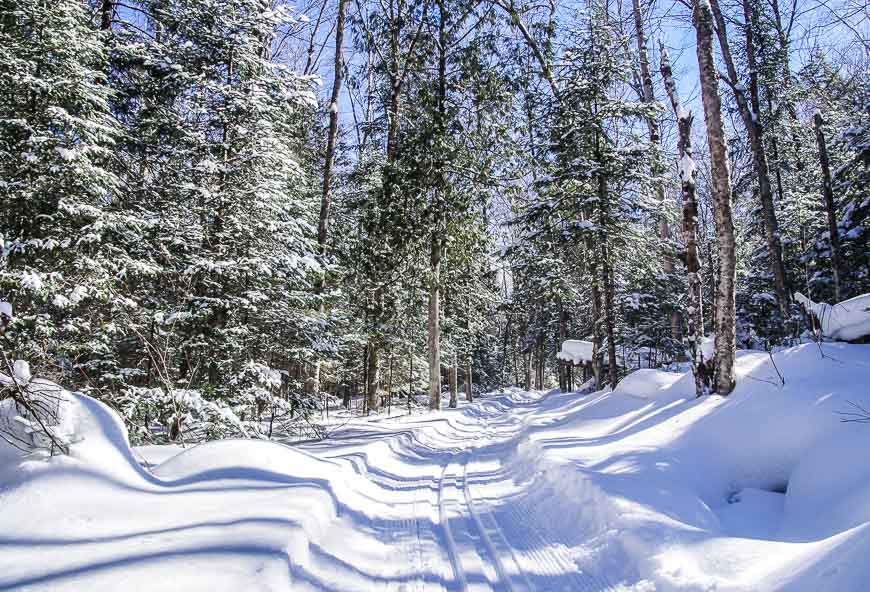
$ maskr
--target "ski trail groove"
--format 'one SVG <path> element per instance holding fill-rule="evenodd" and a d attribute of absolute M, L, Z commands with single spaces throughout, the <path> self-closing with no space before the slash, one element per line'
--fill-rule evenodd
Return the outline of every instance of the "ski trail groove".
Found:
<path fill-rule="evenodd" d="M 467 580 L 460 564 L 458 548 L 449 523 L 447 512 L 447 505 L 444 498 L 444 487 L 445 477 L 450 466 L 449 463 L 444 466 L 437 484 L 438 490 L 438 501 L 439 521 L 443 528 L 445 541 L 447 545 L 447 551 L 455 579 L 459 582 L 460 590 L 464 592 L 468 590 Z"/>
<path fill-rule="evenodd" d="M 484 518 L 491 523 L 492 537 L 486 537 L 490 542 L 493 557 L 497 557 L 492 540 L 500 541 L 504 550 L 508 554 L 516 567 L 515 573 L 522 578 L 525 590 L 569 590 L 573 592 L 593 592 L 613 590 L 613 586 L 607 578 L 583 569 L 571 556 L 568 547 L 560 541 L 545 536 L 546 529 L 539 522 L 526 492 L 522 496 L 504 504 L 498 514 L 505 519 L 503 523 L 516 540 L 532 543 L 525 552 L 540 571 L 533 579 L 550 579 L 535 586 L 530 580 L 529 574 L 524 570 L 517 553 L 524 553 L 510 544 L 509 538 L 496 519 L 495 512 L 487 512 L 481 515 L 475 512 L 473 499 L 466 483 L 466 492 L 469 508 L 481 531 L 485 532 Z M 489 416 L 482 415 L 483 431 L 490 442 L 494 440 Z M 509 442 L 512 449 L 517 448 L 513 438 L 522 432 L 521 428 L 511 431 L 505 439 L 499 439 L 503 445 Z M 523 418 L 518 423 L 523 424 Z"/>
<path fill-rule="evenodd" d="M 463 493 L 469 513 L 492 560 L 496 571 L 505 590 L 509 592 L 518 592 L 518 590 L 533 590 L 531 585 L 516 559 L 511 548 L 494 518 L 490 512 L 483 514 L 491 524 L 490 529 L 484 525 L 482 516 L 475 508 L 475 504 L 468 485 L 468 458 L 466 458 L 463 469 Z M 500 549 L 505 550 L 514 569 L 510 572 L 506 568 L 502 559 L 505 555 L 504 550 L 500 553 L 493 542 L 490 531 L 501 540 Z M 517 590 L 511 580 L 511 573 L 519 574 L 524 580 L 524 585 Z"/>

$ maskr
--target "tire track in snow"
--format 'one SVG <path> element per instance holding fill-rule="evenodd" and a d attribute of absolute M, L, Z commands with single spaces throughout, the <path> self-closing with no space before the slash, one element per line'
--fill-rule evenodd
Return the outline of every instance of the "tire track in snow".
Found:
<path fill-rule="evenodd" d="M 534 478 L 514 496 L 495 501 L 495 506 L 474 497 L 476 486 L 487 487 L 483 482 L 510 481 L 512 475 L 502 462 L 515 453 L 530 418 L 534 416 L 535 406 L 544 396 L 532 402 L 484 404 L 476 415 L 477 430 L 463 422 L 446 422 L 448 430 L 437 429 L 445 424 L 414 427 L 434 433 L 441 442 L 423 443 L 418 437 L 398 438 L 394 453 L 409 452 L 420 458 L 432 460 L 434 471 L 430 478 L 423 478 L 412 501 L 411 517 L 382 523 L 385 541 L 396 549 L 391 560 L 402 561 L 408 569 L 385 588 L 391 592 L 426 592 L 439 590 L 527 592 L 553 592 L 557 591 L 586 592 L 613 590 L 608 579 L 578 564 L 575 548 L 560 539 L 559 532 L 542 524 L 536 508 L 536 496 L 530 494 L 538 484 Z M 368 474 L 365 455 L 348 454 L 346 459 L 359 474 Z M 476 460 L 495 461 L 499 468 L 476 474 Z M 370 475 L 376 481 L 384 479 Z"/>
<path fill-rule="evenodd" d="M 607 579 L 590 571 L 585 570 L 572 558 L 567 546 L 544 535 L 545 530 L 535 518 L 533 513 L 524 501 L 507 504 L 505 514 L 517 538 L 526 541 L 529 545 L 529 550 L 525 553 L 537 565 L 540 578 L 559 582 L 560 589 L 570 590 L 574 592 L 595 592 L 612 590 L 613 586 Z M 551 583 L 543 589 L 553 589 Z"/>

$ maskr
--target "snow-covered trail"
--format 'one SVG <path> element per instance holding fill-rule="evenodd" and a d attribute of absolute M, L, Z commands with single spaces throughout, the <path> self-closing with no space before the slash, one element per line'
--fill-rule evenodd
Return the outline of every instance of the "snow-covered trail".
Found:
<path fill-rule="evenodd" d="M 395 419 L 354 421 L 329 440 L 284 446 L 266 442 L 229 440 L 203 444 L 169 457 L 164 449 L 142 466 L 127 445 L 121 424 L 109 410 L 92 399 L 81 398 L 84 439 L 76 445 L 76 458 L 24 462 L 13 475 L 0 478 L 0 590 L 198 590 L 459 591 L 608 590 L 611 584 L 604 574 L 587 572 L 578 565 L 578 544 L 564 536 L 576 527 L 541 523 L 539 489 L 534 463 L 522 458 L 526 432 L 532 423 L 549 420 L 546 412 L 550 394 L 514 392 L 492 395 L 458 409 Z M 552 417 L 562 415 L 565 406 L 560 402 Z"/>
<path fill-rule="evenodd" d="M 738 385 L 732 396 L 695 398 L 692 376 L 643 369 L 627 376 L 613 393 L 491 393 L 459 408 L 399 418 L 353 420 L 326 441 L 280 445 L 266 441 L 222 440 L 178 452 L 168 447 L 144 449 L 146 463 L 128 445 L 124 427 L 111 409 L 85 396 L 76 396 L 76 441 L 69 457 L 0 462 L 0 590 L 248 591 L 409 592 L 509 591 L 568 592 L 605 591 L 657 592 L 864 591 L 870 574 L 870 466 L 866 462 L 870 433 L 865 423 L 842 423 L 843 411 L 870 407 L 870 345 L 808 344 L 776 353 L 776 369 L 765 352 L 744 352 L 737 360 Z"/>
<path fill-rule="evenodd" d="M 399 431 L 348 430 L 331 441 L 305 446 L 313 452 L 347 464 L 387 498 L 397 490 L 409 489 L 412 503 L 394 506 L 396 514 L 387 520 L 374 519 L 370 524 L 386 547 L 386 563 L 407 561 L 412 575 L 386 582 L 385 590 L 505 591 L 518 592 L 541 590 L 608 590 L 612 586 L 604 574 L 594 575 L 581 571 L 556 535 L 560 531 L 542 525 L 535 516 L 527 490 L 534 479 L 519 484 L 509 460 L 514 459 L 526 425 L 539 409 L 546 393 L 515 393 L 495 397 L 434 418 L 406 419 Z M 385 443 L 390 455 L 407 469 L 389 473 L 380 467 L 387 456 L 367 452 L 374 442 Z M 427 467 L 422 478 L 406 479 L 402 475 L 415 472 L 410 466 Z M 346 584 L 361 574 L 345 573 L 337 578 Z M 311 574 L 320 580 L 324 574 Z"/>

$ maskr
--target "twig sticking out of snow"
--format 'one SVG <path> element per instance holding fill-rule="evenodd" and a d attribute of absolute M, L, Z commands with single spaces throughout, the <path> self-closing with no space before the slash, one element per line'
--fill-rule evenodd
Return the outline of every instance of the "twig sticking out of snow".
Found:
<path fill-rule="evenodd" d="M 28 362 L 17 360 L 13 363 L 4 352 L 0 350 L 0 356 L 5 374 L 0 373 L 0 436 L 8 444 L 24 452 L 32 452 L 43 448 L 51 454 L 59 452 L 67 455 L 73 434 L 71 418 L 69 393 L 51 382 L 32 379 Z"/>
<path fill-rule="evenodd" d="M 837 412 L 841 417 L 841 421 L 845 423 L 870 423 L 870 410 L 867 409 L 858 404 L 851 401 L 846 402 L 856 410 L 852 411 Z"/>
<path fill-rule="evenodd" d="M 777 366 L 775 360 L 771 351 L 768 351 L 769 356 L 771 363 L 775 370 L 781 382 L 781 386 L 785 386 L 785 381 L 784 377 Z"/>

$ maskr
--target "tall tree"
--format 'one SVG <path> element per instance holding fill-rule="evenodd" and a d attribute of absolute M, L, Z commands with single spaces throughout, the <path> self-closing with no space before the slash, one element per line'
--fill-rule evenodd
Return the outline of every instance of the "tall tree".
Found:
<path fill-rule="evenodd" d="M 715 373 L 712 390 L 721 395 L 728 395 L 734 387 L 735 331 L 735 299 L 736 261 L 731 184 L 727 149 L 718 84 L 718 77 L 713 49 L 714 19 L 710 0 L 693 0 L 693 23 L 696 30 L 698 64 L 712 173 L 712 189 L 719 260 L 719 271 L 714 315 L 715 323 Z"/>
<path fill-rule="evenodd" d="M 78 0 L 22 0 L 0 4 L 0 179 L 0 299 L 8 301 L 16 308 L 15 321 L 6 333 L 18 350 L 15 355 L 41 365 L 52 374 L 61 371 L 59 379 L 77 385 L 88 363 L 105 352 L 106 333 L 94 331 L 111 314 L 114 255 L 119 236 L 136 234 L 127 215 L 116 207 L 120 185 L 115 170 L 115 146 L 121 132 L 110 111 L 111 89 L 102 83 L 107 66 L 106 49 L 99 36 L 94 34 L 86 5 Z"/>
<path fill-rule="evenodd" d="M 633 13 L 639 62 L 641 93 L 641 100 L 651 105 L 656 105 L 656 100 L 648 54 L 647 41 L 641 4 L 641 0 L 632 0 Z M 663 245 L 663 259 L 662 266 L 665 274 L 672 274 L 674 270 L 674 260 L 670 251 L 671 247 L 670 242 L 671 234 L 666 212 L 662 211 L 660 215 L 659 225 L 660 235 Z M 651 161 L 651 175 L 655 184 L 656 200 L 664 210 L 665 199 L 664 182 L 662 178 L 661 163 L 659 158 L 653 157 Z M 651 112 L 646 121 L 649 131 L 650 141 L 656 149 L 660 149 L 661 141 L 661 132 L 657 113 Z M 676 343 L 680 343 L 682 339 L 682 327 L 683 321 L 681 312 L 676 309 L 670 312 L 671 337 Z"/>
<path fill-rule="evenodd" d="M 839 232 L 836 217 L 829 158 L 823 127 L 823 118 L 820 112 L 816 111 L 813 116 L 813 123 L 815 131 L 822 177 L 822 191 L 824 207 L 826 214 L 831 252 L 831 264 L 834 287 L 834 297 L 836 302 L 840 302 L 841 298 L 840 285 L 840 255 Z"/>
<path fill-rule="evenodd" d="M 329 232 L 330 215 L 332 200 L 332 189 L 338 140 L 339 112 L 339 103 L 344 76 L 343 46 L 344 42 L 345 13 L 348 0 L 338 0 L 335 30 L 335 43 L 333 67 L 333 83 L 328 105 L 329 117 L 329 124 L 323 170 L 322 188 L 317 237 L 318 246 L 322 256 L 326 254 L 326 248 Z M 320 391 L 321 375 L 321 362 L 319 358 L 315 363 L 313 378 L 313 389 L 315 393 Z M 318 282 L 318 291 L 323 292 L 325 277 Z M 325 311 L 325 304 L 321 301 L 320 305 L 321 313 Z"/>
<path fill-rule="evenodd" d="M 705 392 L 700 369 L 705 362 L 701 348 L 701 340 L 703 336 L 703 296 L 701 280 L 700 260 L 698 250 L 698 206 L 696 196 L 696 166 L 693 156 L 691 130 L 694 117 L 691 111 L 686 110 L 680 101 L 667 50 L 661 43 L 661 71 L 668 97 L 677 120 L 678 136 L 679 175 L 683 202 L 682 221 L 682 229 L 685 240 L 685 262 L 688 279 L 688 340 L 695 385 L 696 396 L 701 396 Z"/>
<path fill-rule="evenodd" d="M 723 78 L 732 89 L 745 128 L 749 137 L 755 172 L 757 179 L 769 261 L 774 281 L 774 288 L 778 305 L 782 320 L 787 319 L 789 298 L 778 223 L 771 184 L 769 167 L 764 140 L 764 131 L 760 117 L 761 109 L 759 97 L 758 72 L 754 39 L 754 25 L 755 15 L 749 0 L 742 0 L 744 20 L 745 45 L 749 83 L 749 99 L 740 80 L 731 51 L 726 22 L 719 6 L 718 0 L 710 0 L 711 9 L 715 19 L 715 29 L 728 76 Z"/>

